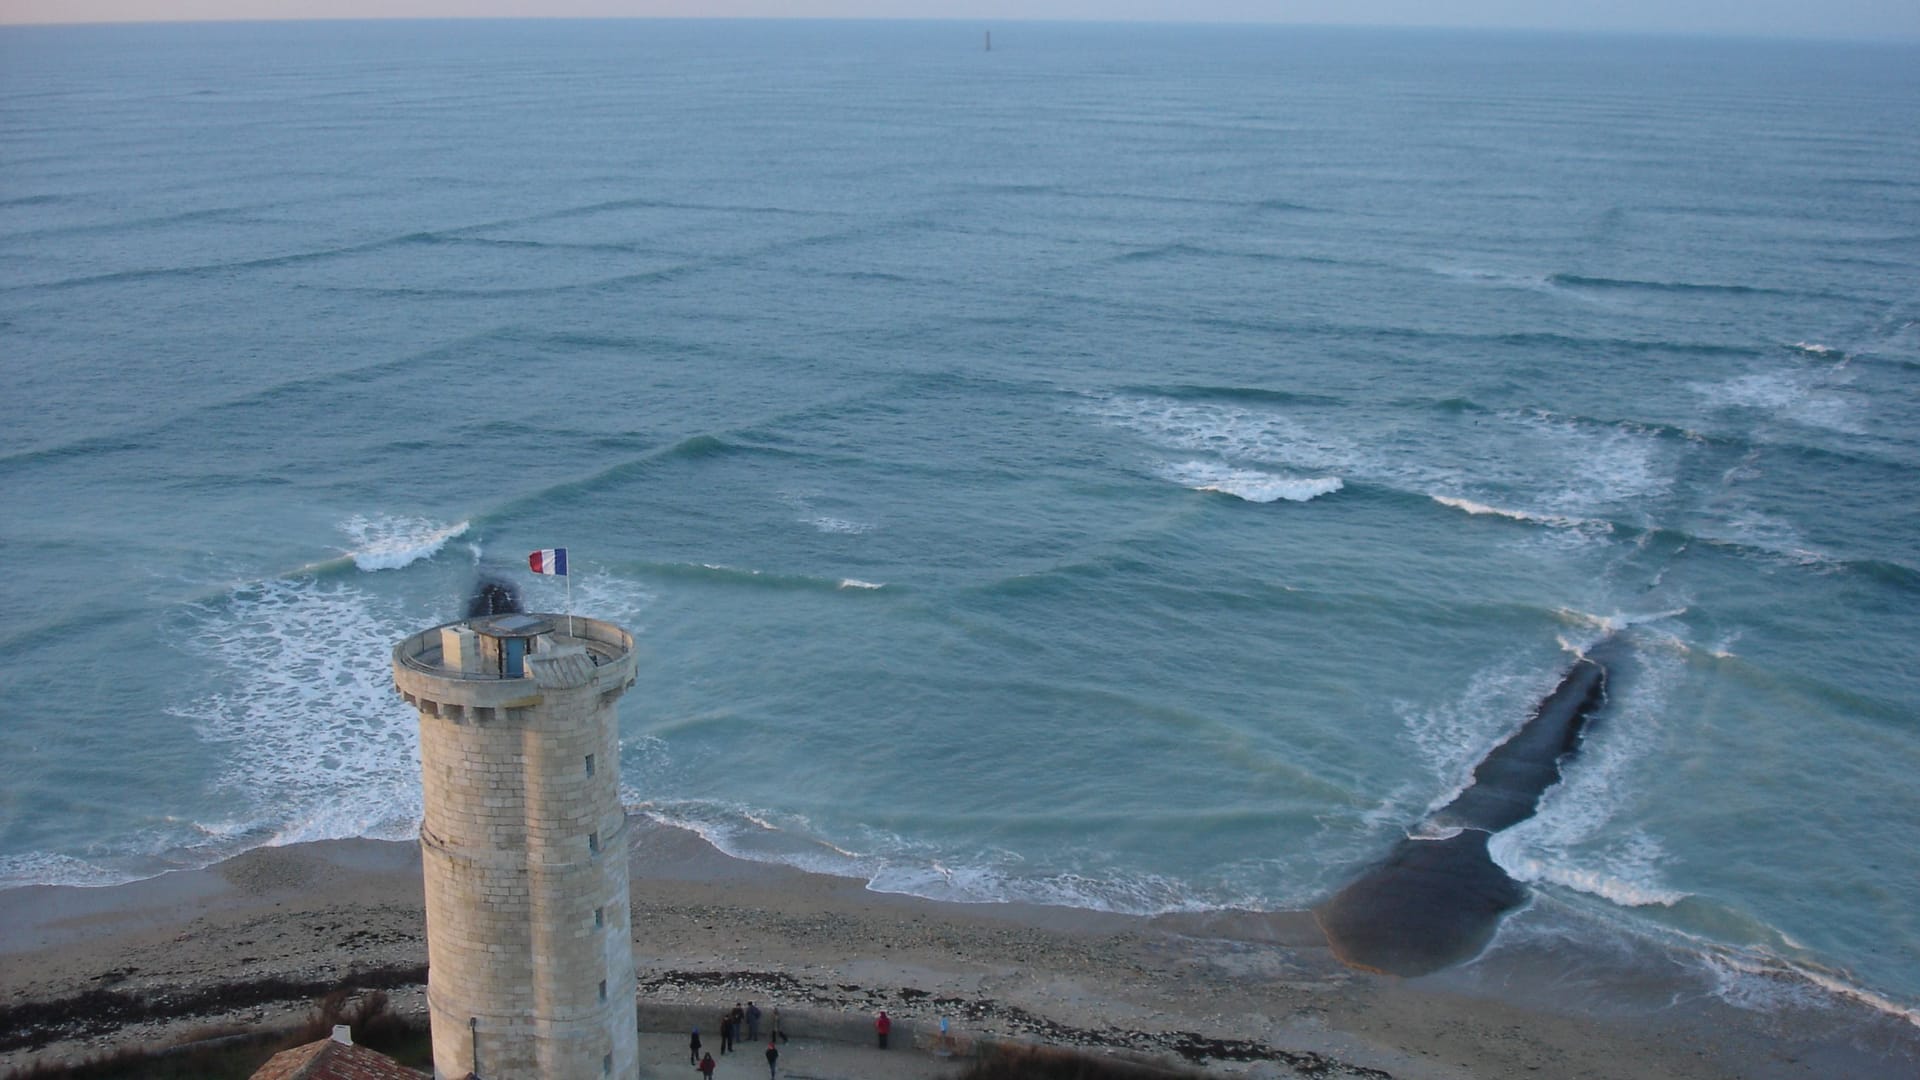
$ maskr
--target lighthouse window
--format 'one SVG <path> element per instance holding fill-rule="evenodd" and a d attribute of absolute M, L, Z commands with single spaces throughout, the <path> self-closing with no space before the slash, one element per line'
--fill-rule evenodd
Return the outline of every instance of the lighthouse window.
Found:
<path fill-rule="evenodd" d="M 598 854 L 600 851 L 600 839 L 597 831 L 588 834 L 589 846 L 591 854 Z"/>
<path fill-rule="evenodd" d="M 598 997 L 601 1002 L 607 1001 L 607 985 L 606 980 L 600 980 L 598 987 Z"/>
<path fill-rule="evenodd" d="M 590 777 L 594 775 L 595 771 L 595 755 L 588 753 L 585 757 L 585 774 Z"/>
<path fill-rule="evenodd" d="M 594 924 L 596 928 L 600 928 L 604 927 L 604 908 L 598 907 L 594 909 Z"/>
<path fill-rule="evenodd" d="M 602 1071 L 604 1075 L 611 1075 L 612 1069 L 612 1054 L 603 1055 Z"/>

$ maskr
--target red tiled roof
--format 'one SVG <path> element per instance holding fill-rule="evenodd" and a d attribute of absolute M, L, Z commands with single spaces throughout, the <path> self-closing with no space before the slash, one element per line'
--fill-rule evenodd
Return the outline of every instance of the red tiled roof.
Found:
<path fill-rule="evenodd" d="M 360 1046 L 344 1044 L 327 1038 L 278 1053 L 253 1074 L 251 1080 L 419 1080 L 429 1074 L 402 1066 L 386 1056 Z"/>

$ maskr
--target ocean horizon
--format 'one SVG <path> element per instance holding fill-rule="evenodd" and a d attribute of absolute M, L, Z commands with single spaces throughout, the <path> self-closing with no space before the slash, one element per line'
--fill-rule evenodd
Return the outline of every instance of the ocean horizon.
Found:
<path fill-rule="evenodd" d="M 1076 24 L 974 25 L 967 22 L 341 22 L 0 28 L 1 542 L 16 564 L 0 596 L 0 886 L 114 884 L 302 840 L 412 837 L 420 808 L 415 717 L 389 683 L 394 642 L 459 615 L 480 579 L 508 582 L 528 608 L 608 618 L 636 632 L 641 676 L 620 704 L 627 805 L 741 857 L 856 877 L 878 891 L 1131 912 L 1303 909 L 1323 900 L 1456 795 L 1583 651 L 1616 634 L 1627 647 L 1583 746 L 1531 818 L 1493 837 L 1494 860 L 1533 894 L 1489 949 L 1554 938 L 1658 953 L 1716 996 L 1755 1009 L 1841 999 L 1920 1022 L 1920 723 L 1920 45 L 1538 33 Z M 566 546 L 568 582 L 527 572 L 528 551 Z"/>

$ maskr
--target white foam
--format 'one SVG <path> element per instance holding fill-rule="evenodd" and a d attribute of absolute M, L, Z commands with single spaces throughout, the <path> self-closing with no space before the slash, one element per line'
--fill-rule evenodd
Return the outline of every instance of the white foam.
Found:
<path fill-rule="evenodd" d="M 1084 411 L 1169 449 L 1215 454 L 1230 460 L 1276 464 L 1313 472 L 1345 472 L 1360 457 L 1350 439 L 1318 432 L 1279 412 L 1218 403 L 1194 403 L 1169 399 L 1111 396 L 1092 398 L 1083 405 Z"/>
<path fill-rule="evenodd" d="M 951 898 L 965 902 L 1016 902 L 1138 915 L 1214 910 L 1229 906 L 1255 906 L 1250 900 L 1213 901 L 1196 899 L 1184 884 L 1159 875 L 1140 875 L 1128 878 L 1095 876 L 1064 871 L 1041 877 L 1018 877 L 990 868 L 963 867 L 949 871 L 946 883 Z M 891 872 L 879 875 L 868 885 L 873 891 L 903 893 L 937 899 L 927 894 L 938 891 L 914 882 L 909 876 Z"/>
<path fill-rule="evenodd" d="M 1304 502 L 1341 490 L 1343 483 L 1339 477 L 1300 478 L 1281 476 L 1252 469 L 1236 468 L 1213 462 L 1190 461 L 1166 466 L 1161 471 L 1166 478 L 1197 491 L 1227 494 L 1256 504 L 1282 501 Z"/>
<path fill-rule="evenodd" d="M 1713 996 L 1735 1007 L 1760 1012 L 1771 1012 L 1790 1007 L 1819 1007 L 1819 987 L 1809 980 L 1796 978 L 1784 963 L 1720 946 L 1707 946 L 1699 949 L 1698 953 L 1714 983 Z"/>
<path fill-rule="evenodd" d="M 1515 734 L 1535 703 L 1552 690 L 1561 673 L 1541 666 L 1535 658 L 1515 656 L 1475 673 L 1459 696 L 1451 701 L 1418 704 L 1398 700 L 1394 707 L 1421 763 L 1443 787 L 1424 809 L 1428 815 L 1452 802 L 1472 781 L 1473 767 L 1495 747 Z"/>
<path fill-rule="evenodd" d="M 1431 425 L 1414 437 L 1399 428 L 1380 429 L 1378 418 L 1311 404 L 1244 405 L 1119 395 L 1094 396 L 1082 402 L 1080 410 L 1114 426 L 1140 435 L 1157 447 L 1202 454 L 1218 464 L 1188 463 L 1174 469 L 1212 468 L 1227 478 L 1217 483 L 1196 474 L 1197 483 L 1242 496 L 1268 494 L 1264 475 L 1318 474 L 1327 479 L 1291 481 L 1297 483 L 1364 482 L 1433 496 L 1468 513 L 1490 513 L 1573 532 L 1565 542 L 1587 543 L 1612 531 L 1607 519 L 1632 511 L 1671 489 L 1674 456 L 1655 431 L 1555 416 L 1535 410 L 1478 415 L 1458 425 Z M 1280 497 L 1311 491 L 1302 487 Z"/>
<path fill-rule="evenodd" d="M 439 524 L 420 517 L 380 515 L 371 516 L 355 515 L 338 526 L 353 540 L 353 548 L 349 553 L 357 567 L 365 572 L 398 569 L 437 554 L 448 540 L 463 535 L 470 525 L 465 521 L 450 525 Z"/>
<path fill-rule="evenodd" d="M 160 815 L 146 826 L 89 847 L 86 857 L 43 852 L 29 852 L 0 858 L 0 889 L 31 885 L 99 887 L 141 880 L 174 870 L 198 868 L 228 858 L 250 848 L 273 843 L 271 829 L 255 823 L 237 821 L 205 823 L 168 815 Z"/>
<path fill-rule="evenodd" d="M 224 766 L 216 785 L 236 795 L 242 808 L 237 821 L 204 828 L 237 831 L 262 830 L 276 843 L 352 837 L 407 836 L 420 820 L 417 719 L 393 694 L 385 661 L 393 643 L 421 621 L 347 583 L 303 579 L 251 586 L 193 612 L 196 625 L 186 644 L 216 662 L 214 685 L 201 696 L 168 708 L 170 714 L 187 719 Z"/>
<path fill-rule="evenodd" d="M 643 792 L 656 786 L 656 779 L 673 766 L 669 743 L 657 734 L 623 734 L 621 741 L 620 796 L 623 806 L 629 814 L 647 814 L 652 804 Z"/>
<path fill-rule="evenodd" d="M 108 886 L 122 883 L 128 879 L 126 875 L 113 872 L 92 862 L 68 855 L 43 852 L 27 852 L 0 856 L 0 888 L 42 884 L 77 886 Z"/>
<path fill-rule="evenodd" d="M 1583 625 L 1604 632 L 1614 629 L 1606 617 L 1562 606 L 1554 610 L 1558 615 L 1575 625 Z M 1563 636 L 1557 636 L 1556 639 L 1562 650 L 1577 655 L 1584 655 L 1586 646 L 1576 645 Z"/>
<path fill-rule="evenodd" d="M 1686 606 L 1657 612 L 1635 613 L 1616 612 L 1612 615 L 1601 615 L 1563 607 L 1556 609 L 1558 614 L 1572 622 L 1589 625 L 1609 633 L 1617 632 L 1630 627 L 1682 616 L 1689 610 Z M 1584 656 L 1585 647 L 1577 647 L 1563 641 L 1563 648 Z"/>
<path fill-rule="evenodd" d="M 1495 862 L 1518 881 L 1560 885 L 1625 906 L 1671 905 L 1689 895 L 1662 882 L 1659 868 L 1668 860 L 1659 838 L 1636 828 L 1622 828 L 1615 819 L 1640 796 L 1640 765 L 1660 744 L 1671 688 L 1684 677 L 1685 659 L 1673 651 L 1638 649 L 1633 694 L 1611 696 L 1609 719 L 1586 737 L 1580 754 L 1564 765 L 1562 779 L 1543 795 L 1535 815 L 1496 835 L 1488 847 Z"/>
<path fill-rule="evenodd" d="M 886 583 L 875 583 L 852 578 L 845 578 L 840 581 L 838 587 L 842 589 L 851 589 L 872 590 L 884 588 Z"/>
<path fill-rule="evenodd" d="M 1817 427 L 1844 434 L 1861 435 L 1868 431 L 1861 417 L 1862 400 L 1835 393 L 1822 391 L 1810 395 L 1789 411 L 1789 418 L 1798 423 L 1811 427 Z"/>
<path fill-rule="evenodd" d="M 988 849 L 961 860 L 923 843 L 874 829 L 859 829 L 855 839 L 836 842 L 822 837 L 804 817 L 736 806 L 710 800 L 689 800 L 670 804 L 643 803 L 633 808 L 656 822 L 694 832 L 718 850 L 734 858 L 780 864 L 805 871 L 864 880 L 869 890 L 959 903 L 1032 903 L 1138 914 L 1259 906 L 1259 899 L 1248 894 L 1196 899 L 1189 885 L 1162 876 L 1086 874 L 1067 869 L 1034 873 L 1026 856 L 1006 849 Z"/>
<path fill-rule="evenodd" d="M 1901 1018 L 1920 1028 L 1920 1008 L 1905 1006 L 1885 996 L 1856 985 L 1843 977 L 1798 964 L 1791 966 L 1796 972 L 1835 996 L 1861 1003 L 1877 1011 Z"/>
<path fill-rule="evenodd" d="M 1433 501 L 1475 516 L 1500 516 L 1516 521 L 1564 529 L 1592 529 L 1604 532 L 1612 532 L 1612 524 L 1602 521 L 1591 521 L 1563 515 L 1534 513 L 1520 510 L 1499 508 L 1465 498 L 1432 494 Z"/>
<path fill-rule="evenodd" d="M 1528 853 L 1524 838 L 1510 835 L 1511 831 L 1495 834 L 1488 846 L 1494 861 L 1516 880 L 1531 883 L 1547 882 L 1604 899 L 1623 907 L 1672 906 L 1692 894 L 1658 884 L 1654 870 L 1665 857 L 1659 845 L 1643 834 L 1628 835 L 1609 857 L 1605 868 L 1587 868 L 1562 864 Z"/>
<path fill-rule="evenodd" d="M 816 512 L 812 504 L 818 493 L 807 491 L 788 490 L 781 492 L 781 500 L 801 514 L 799 519 L 822 533 L 856 535 L 871 531 L 876 526 L 872 523 L 855 519 Z"/>
<path fill-rule="evenodd" d="M 1196 896 L 1190 885 L 1162 875 L 1089 873 L 1068 869 L 1034 873 L 1019 854 L 1005 851 L 981 852 L 972 862 L 962 863 L 903 846 L 894 838 L 881 838 L 877 845 L 888 854 L 869 857 L 868 888 L 873 891 L 961 903 L 1023 903 L 1139 915 L 1260 907 L 1260 900 L 1249 895 L 1227 894 L 1211 897 Z"/>
<path fill-rule="evenodd" d="M 1762 1013 L 1829 1008 L 1838 1000 L 1848 1001 L 1920 1027 L 1920 1009 L 1859 986 L 1851 974 L 1801 958 L 1788 959 L 1768 945 L 1732 946 L 1666 924 L 1637 920 L 1608 924 L 1632 938 L 1648 935 L 1687 960 L 1708 980 L 1712 996 L 1736 1008 Z M 1563 926 L 1556 932 L 1552 923 L 1536 923 L 1530 931 L 1567 936 L 1572 928 Z M 1773 931 L 1776 945 L 1792 951 L 1805 948 L 1786 935 Z M 1594 945 L 1592 927 L 1582 927 L 1577 940 L 1584 946 Z M 1500 929 L 1503 936 L 1515 926 L 1511 919 Z"/>
<path fill-rule="evenodd" d="M 1523 521 L 1531 520 L 1530 516 L 1522 512 L 1497 508 L 1463 498 L 1435 495 L 1433 499 L 1440 504 L 1459 509 L 1471 515 L 1490 515 L 1501 516 Z"/>
<path fill-rule="evenodd" d="M 748 810 L 742 810 L 741 815 L 747 823 L 767 832 L 777 832 L 782 831 L 772 819 Z"/>
<path fill-rule="evenodd" d="M 1431 785 L 1401 783 L 1372 806 L 1361 812 L 1358 819 L 1362 832 L 1370 837 L 1390 827 L 1399 827 L 1408 817 L 1423 810 L 1420 800 Z M 1399 702 L 1395 707 L 1405 710 L 1411 707 Z M 1348 859 L 1339 859 L 1340 863 L 1352 861 Z"/>
<path fill-rule="evenodd" d="M 1748 373 L 1715 383 L 1695 383 L 1690 386 L 1712 408 L 1746 408 L 1773 414 L 1780 419 L 1848 434 L 1862 434 L 1865 429 L 1861 419 L 1864 402 L 1843 388 L 1853 379 L 1843 362 L 1828 368 L 1784 370 Z"/>
<path fill-rule="evenodd" d="M 1833 561 L 1826 553 L 1813 549 L 1793 524 L 1759 510 L 1748 508 L 1729 513 L 1723 521 L 1724 531 L 1700 528 L 1703 537 L 1752 549 L 1778 558 L 1791 565 L 1813 567 L 1829 564 Z"/>
<path fill-rule="evenodd" d="M 1794 525 L 1749 504 L 1740 492 L 1739 486 L 1764 474 L 1759 464 L 1763 452 L 1755 447 L 1722 473 L 1720 483 L 1727 491 L 1716 500 L 1726 507 L 1716 515 L 1692 526 L 1702 539 L 1712 543 L 1740 546 L 1782 559 L 1792 565 L 1814 567 L 1832 562 L 1826 554 L 1809 548 L 1804 537 Z"/>
<path fill-rule="evenodd" d="M 1783 371 L 1770 373 L 1757 373 L 1738 376 L 1718 383 L 1695 383 L 1690 387 L 1714 406 L 1780 409 L 1790 404 L 1805 392 L 1805 380 L 1798 373 Z"/>
<path fill-rule="evenodd" d="M 693 799 L 664 804 L 656 802 L 641 803 L 637 810 L 659 823 L 693 832 L 717 850 L 733 858 L 784 865 L 807 872 L 866 879 L 875 865 L 872 859 L 819 837 L 804 816 L 744 807 L 714 800 Z"/>
<path fill-rule="evenodd" d="M 1631 508 L 1670 492 L 1674 465 L 1656 433 L 1634 427 L 1599 425 L 1532 410 L 1511 417 L 1517 429 L 1515 444 L 1495 475 L 1514 474 L 1521 490 L 1539 491 L 1543 513 L 1590 518 L 1605 508 Z"/>
<path fill-rule="evenodd" d="M 829 516 L 818 516 L 810 519 L 808 523 L 818 531 L 825 533 L 857 535 L 871 531 L 875 527 L 870 523 Z"/>
<path fill-rule="evenodd" d="M 1761 951 L 1738 950 L 1716 945 L 1700 945 L 1697 950 L 1714 981 L 1713 995 L 1729 1004 L 1754 1011 L 1771 1012 L 1786 1008 L 1818 1008 L 1829 1004 L 1822 998 L 1831 997 L 1851 1001 L 1920 1027 L 1920 1008 L 1911 1007 L 1854 984 L 1846 975 L 1803 962 L 1788 961 Z"/>
<path fill-rule="evenodd" d="M 1733 647 L 1744 635 L 1744 630 L 1735 629 L 1713 644 L 1706 646 L 1705 651 L 1711 656 L 1718 659 L 1733 659 L 1738 655 L 1733 652 Z"/>
<path fill-rule="evenodd" d="M 1823 356 L 1831 355 L 1841 351 L 1830 346 L 1802 341 L 1798 341 L 1792 344 L 1791 348 L 1810 355 Z"/>

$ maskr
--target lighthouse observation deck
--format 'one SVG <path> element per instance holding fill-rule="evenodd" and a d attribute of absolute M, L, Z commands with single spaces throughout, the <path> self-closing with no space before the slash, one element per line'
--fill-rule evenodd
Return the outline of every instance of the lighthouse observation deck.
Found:
<path fill-rule="evenodd" d="M 636 665 L 632 635 L 614 623 L 590 618 L 544 613 L 516 613 L 460 620 L 417 633 L 400 641 L 392 651 L 396 687 L 411 704 L 427 709 L 429 703 L 471 709 L 522 708 L 545 691 L 594 683 L 617 693 L 632 683 Z"/>
<path fill-rule="evenodd" d="M 454 621 L 409 636 L 394 646 L 394 662 L 403 668 L 440 678 L 491 680 L 525 677 L 524 667 L 517 671 L 511 666 L 512 642 L 524 642 L 521 658 L 533 652 L 552 652 L 578 645 L 596 667 L 618 662 L 633 651 L 632 635 L 615 624 L 598 619 L 546 613 L 515 613 Z M 488 649 L 488 642 L 499 643 L 496 649 Z"/>

